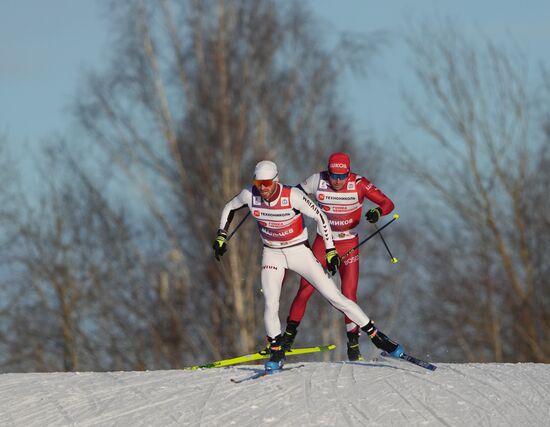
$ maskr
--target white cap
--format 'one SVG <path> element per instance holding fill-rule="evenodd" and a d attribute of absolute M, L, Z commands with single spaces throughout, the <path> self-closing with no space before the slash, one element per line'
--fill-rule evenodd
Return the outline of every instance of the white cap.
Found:
<path fill-rule="evenodd" d="M 260 180 L 272 180 L 277 181 L 279 180 L 278 176 L 277 165 L 273 162 L 268 160 L 264 160 L 257 163 L 254 175 L 255 179 Z"/>

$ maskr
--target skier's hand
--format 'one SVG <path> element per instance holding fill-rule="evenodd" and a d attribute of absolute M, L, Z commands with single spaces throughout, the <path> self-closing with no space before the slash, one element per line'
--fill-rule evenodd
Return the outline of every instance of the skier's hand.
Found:
<path fill-rule="evenodd" d="M 334 248 L 330 249 L 326 249 L 326 258 L 327 268 L 332 275 L 334 276 L 336 273 L 341 264 L 341 260 L 337 252 Z"/>
<path fill-rule="evenodd" d="M 380 208 L 376 207 L 371 209 L 366 212 L 365 217 L 370 223 L 376 223 L 379 219 L 382 213 Z"/>
<path fill-rule="evenodd" d="M 217 233 L 217 236 L 213 244 L 213 248 L 216 260 L 220 261 L 220 257 L 224 255 L 227 250 L 227 234 L 224 230 L 220 229 L 219 229 Z"/>

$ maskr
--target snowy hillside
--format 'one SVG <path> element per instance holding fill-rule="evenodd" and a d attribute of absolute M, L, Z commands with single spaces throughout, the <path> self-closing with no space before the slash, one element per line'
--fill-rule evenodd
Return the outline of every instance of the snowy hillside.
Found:
<path fill-rule="evenodd" d="M 550 426 L 550 364 L 440 364 L 434 373 L 403 361 L 381 358 L 372 361 L 359 363 L 288 363 L 289 371 L 236 384 L 231 379 L 243 379 L 258 371 L 261 366 L 251 365 L 196 371 L 175 371 L 92 373 L 0 374 L 0 426 L 201 426 L 408 426 Z"/>

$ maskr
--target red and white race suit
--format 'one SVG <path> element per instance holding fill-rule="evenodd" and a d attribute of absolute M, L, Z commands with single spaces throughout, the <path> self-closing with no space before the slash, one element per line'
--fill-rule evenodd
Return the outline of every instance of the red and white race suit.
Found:
<path fill-rule="evenodd" d="M 361 220 L 363 203 L 366 198 L 379 206 L 384 216 L 389 213 L 395 208 L 393 202 L 367 179 L 351 172 L 345 186 L 340 190 L 336 191 L 331 187 L 328 172 L 324 171 L 312 175 L 301 183 L 300 187 L 307 193 L 313 195 L 318 205 L 327 216 L 332 230 L 332 235 L 337 252 L 342 256 L 358 244 L 358 235 L 355 229 Z M 348 298 L 356 302 L 359 272 L 359 250 L 356 249 L 343 259 L 339 271 L 341 279 L 342 293 Z M 309 299 L 315 290 L 306 279 L 302 278 L 300 284 L 300 288 L 291 306 L 289 319 L 298 322 L 302 320 Z M 318 234 L 313 244 L 312 250 L 315 256 L 324 267 L 326 262 L 322 240 Z M 345 322 L 347 331 L 355 330 L 358 326 L 346 315 Z"/>
<path fill-rule="evenodd" d="M 235 197 L 227 203 L 222 212 L 219 229 L 227 230 L 234 211 L 247 205 L 257 222 L 263 243 L 261 283 L 265 302 L 264 320 L 266 332 L 269 337 L 275 337 L 281 333 L 281 325 L 278 313 L 281 290 L 286 268 L 294 271 L 306 279 L 335 307 L 359 325 L 364 326 L 369 322 L 369 318 L 356 303 L 347 298 L 340 292 L 329 274 L 325 272 L 307 245 L 307 229 L 304 224 L 302 214 L 315 220 L 325 248 L 334 248 L 331 230 L 326 216 L 310 198 L 297 188 L 282 185 L 277 182 L 278 187 L 270 201 L 264 200 L 256 188 L 244 189 Z"/>

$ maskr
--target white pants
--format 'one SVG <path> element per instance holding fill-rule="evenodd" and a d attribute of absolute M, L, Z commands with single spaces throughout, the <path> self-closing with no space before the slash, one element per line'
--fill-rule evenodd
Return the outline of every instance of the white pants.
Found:
<path fill-rule="evenodd" d="M 266 332 L 269 337 L 275 337 L 281 333 L 281 325 L 278 313 L 282 285 L 286 268 L 294 271 L 311 283 L 334 307 L 342 312 L 356 324 L 362 327 L 369 323 L 369 318 L 356 303 L 345 297 L 337 287 L 331 277 L 322 267 L 308 247 L 303 244 L 287 248 L 275 249 L 267 247 L 263 248 L 261 278 L 263 294 L 265 299 L 264 321 Z"/>

